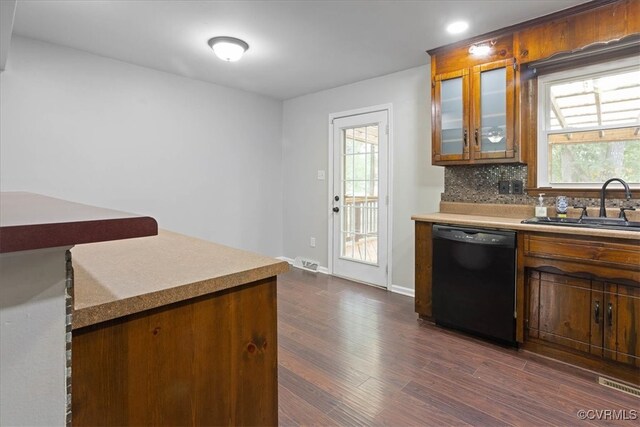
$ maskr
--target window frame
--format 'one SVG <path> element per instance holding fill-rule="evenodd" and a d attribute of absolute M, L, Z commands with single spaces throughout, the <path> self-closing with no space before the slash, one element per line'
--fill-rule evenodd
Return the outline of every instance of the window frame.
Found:
<path fill-rule="evenodd" d="M 578 77 L 587 76 L 591 77 L 610 74 L 612 71 L 637 70 L 639 59 L 633 56 L 621 59 L 615 59 L 611 61 L 561 70 L 537 76 L 537 88 L 535 92 L 537 100 L 536 118 L 537 124 L 535 143 L 536 147 L 536 187 L 540 189 L 566 192 L 566 190 L 585 191 L 599 189 L 603 183 L 580 183 L 550 184 L 548 152 L 549 154 L 548 135 L 567 132 L 567 130 L 552 130 L 547 128 L 549 123 L 550 85 L 569 81 L 573 81 Z M 624 128 L 631 126 L 628 124 L 590 127 L 576 127 L 568 129 L 578 132 Z M 640 189 L 640 183 L 629 183 L 632 189 Z"/>

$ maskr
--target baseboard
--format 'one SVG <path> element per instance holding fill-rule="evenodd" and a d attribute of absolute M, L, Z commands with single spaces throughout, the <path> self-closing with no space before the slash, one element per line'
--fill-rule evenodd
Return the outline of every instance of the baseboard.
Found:
<path fill-rule="evenodd" d="M 277 259 L 288 262 L 292 267 L 298 268 L 307 271 L 312 271 L 302 267 L 294 265 L 294 259 L 289 258 L 284 256 L 278 256 Z M 328 269 L 327 267 L 318 266 L 318 268 L 317 272 L 324 274 L 329 274 Z"/>
<path fill-rule="evenodd" d="M 390 291 L 396 293 L 403 295 L 411 297 L 415 297 L 415 289 L 411 288 L 394 285 L 392 283 Z"/>
<path fill-rule="evenodd" d="M 392 285 L 390 291 L 396 293 L 414 298 L 415 296 L 415 289 L 396 285 Z M 310 271 L 299 266 L 294 265 L 294 259 L 289 258 L 284 256 L 278 256 L 277 259 L 288 262 L 293 267 L 308 271 Z M 328 268 L 326 267 L 319 266 L 317 272 L 324 274 L 329 274 Z"/>

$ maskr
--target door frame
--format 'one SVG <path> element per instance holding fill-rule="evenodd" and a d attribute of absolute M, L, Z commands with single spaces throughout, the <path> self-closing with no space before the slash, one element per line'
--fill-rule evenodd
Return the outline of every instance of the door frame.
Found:
<path fill-rule="evenodd" d="M 385 249 L 387 253 L 386 289 L 391 292 L 392 284 L 392 254 L 393 204 L 393 148 L 393 109 L 391 103 L 377 105 L 329 114 L 328 121 L 328 158 L 327 187 L 328 241 L 328 273 L 333 275 L 333 249 L 334 245 L 333 236 L 333 226 L 334 216 L 331 210 L 333 205 L 334 165 L 333 166 L 334 144 L 333 121 L 336 119 L 352 116 L 383 111 L 387 113 L 387 120 L 389 128 L 388 134 L 387 153 L 387 166 L 388 170 L 387 185 L 388 202 L 386 206 L 387 210 L 387 246 Z"/>

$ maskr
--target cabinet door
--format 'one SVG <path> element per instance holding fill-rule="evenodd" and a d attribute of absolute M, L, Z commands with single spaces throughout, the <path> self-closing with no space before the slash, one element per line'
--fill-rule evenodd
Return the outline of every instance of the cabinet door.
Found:
<path fill-rule="evenodd" d="M 601 282 L 592 282 L 591 303 L 589 308 L 591 321 L 590 340 L 590 353 L 599 357 L 603 357 L 604 352 L 603 343 L 603 333 L 605 326 L 605 318 L 607 302 L 607 297 L 604 292 L 604 284 Z"/>
<path fill-rule="evenodd" d="M 590 280 L 583 279 L 548 273 L 541 273 L 539 289 L 539 338 L 545 340 L 586 352 L 590 352 L 591 341 L 592 309 L 592 292 Z"/>
<path fill-rule="evenodd" d="M 619 284 L 607 284 L 605 297 L 606 303 L 604 315 L 604 357 L 635 366 L 640 367 L 640 289 Z"/>
<path fill-rule="evenodd" d="M 439 75 L 435 77 L 433 95 L 433 144 L 433 164 L 445 164 L 449 161 L 461 161 L 469 159 L 469 117 L 468 110 L 469 76 L 468 69 Z"/>
<path fill-rule="evenodd" d="M 515 134 L 515 74 L 513 58 L 473 67 L 472 96 L 472 114 L 473 120 L 472 151 L 474 159 L 505 159 L 514 158 L 515 154 L 514 146 Z"/>

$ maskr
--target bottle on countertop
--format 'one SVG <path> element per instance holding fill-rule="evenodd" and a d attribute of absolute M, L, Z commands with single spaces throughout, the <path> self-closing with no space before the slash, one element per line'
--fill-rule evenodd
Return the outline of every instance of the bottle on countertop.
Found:
<path fill-rule="evenodd" d="M 557 217 L 562 218 L 566 218 L 567 216 L 568 204 L 568 200 L 566 196 L 557 196 L 556 199 L 555 205 L 556 209 Z"/>
<path fill-rule="evenodd" d="M 539 196 L 538 200 L 538 204 L 535 208 L 535 216 L 538 217 L 547 217 L 547 209 L 545 205 L 544 207 L 544 198 L 543 200 L 544 193 L 540 193 Z"/>

